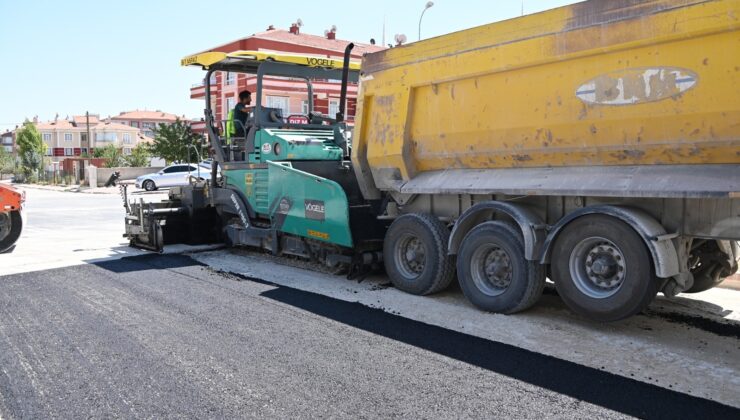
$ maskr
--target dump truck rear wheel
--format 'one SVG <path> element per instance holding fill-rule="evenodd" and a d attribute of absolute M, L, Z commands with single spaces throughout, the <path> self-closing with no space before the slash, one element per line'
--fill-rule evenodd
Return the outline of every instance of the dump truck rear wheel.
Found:
<path fill-rule="evenodd" d="M 488 311 L 508 314 L 522 311 L 532 306 L 541 296 L 545 282 L 544 267 L 537 262 L 525 260 L 522 234 L 514 227 L 502 221 L 494 221 L 481 224 L 472 229 L 463 239 L 457 259 L 457 270 L 459 282 L 464 294 L 476 307 Z"/>
<path fill-rule="evenodd" d="M 21 234 L 23 222 L 20 212 L 16 211 L 12 211 L 8 212 L 4 212 L 0 213 L 0 253 L 4 253 L 12 251 Z"/>
<path fill-rule="evenodd" d="M 551 270 L 557 291 L 569 308 L 585 317 L 602 322 L 610 322 L 626 318 L 642 311 L 656 296 L 659 284 L 655 276 L 649 252 L 641 237 L 625 223 L 612 217 L 601 215 L 589 215 L 578 219 L 566 226 L 555 242 Z"/>
<path fill-rule="evenodd" d="M 737 270 L 737 265 L 729 266 L 724 262 L 727 258 L 719 249 L 715 241 L 707 241 L 695 251 L 692 251 L 692 256 L 698 257 L 700 263 L 691 269 L 694 280 L 693 285 L 682 293 L 699 293 L 714 288 Z"/>
<path fill-rule="evenodd" d="M 384 244 L 384 264 L 391 281 L 396 288 L 412 294 L 425 295 L 441 291 L 448 287 L 454 277 L 455 269 L 453 258 L 448 255 L 447 246 L 449 239 L 449 230 L 435 217 L 425 214 L 407 214 L 396 219 L 391 225 L 385 237 Z"/>

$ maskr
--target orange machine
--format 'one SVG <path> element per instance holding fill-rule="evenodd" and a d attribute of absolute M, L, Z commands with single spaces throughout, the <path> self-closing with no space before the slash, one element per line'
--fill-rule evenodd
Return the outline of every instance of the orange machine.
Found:
<path fill-rule="evenodd" d="M 23 220 L 21 216 L 22 205 L 25 200 L 26 195 L 9 186 L 0 185 L 0 253 L 9 252 L 13 249 L 22 231 Z"/>

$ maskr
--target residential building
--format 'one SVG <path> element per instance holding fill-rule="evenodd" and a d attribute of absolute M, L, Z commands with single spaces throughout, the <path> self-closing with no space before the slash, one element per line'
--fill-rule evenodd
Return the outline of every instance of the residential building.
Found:
<path fill-rule="evenodd" d="M 0 146 L 4 151 L 14 155 L 16 153 L 15 148 L 15 131 L 8 130 L 4 133 L 0 134 Z"/>
<path fill-rule="evenodd" d="M 208 51 L 232 52 L 242 50 L 278 52 L 308 55 L 324 58 L 342 59 L 346 47 L 350 41 L 336 39 L 336 28 L 326 31 L 325 37 L 301 33 L 299 24 L 293 24 L 289 30 L 279 29 L 270 26 L 266 31 L 212 48 Z M 281 109 L 285 116 L 307 114 L 308 104 L 306 81 L 283 78 L 267 78 L 263 84 L 263 105 Z M 237 104 L 239 92 L 243 90 L 256 91 L 256 76 L 216 71 L 211 80 L 211 104 L 216 121 L 225 121 L 229 111 Z M 339 110 L 341 80 L 328 80 L 313 83 L 315 111 L 334 116 Z M 351 123 L 354 119 L 356 105 L 357 85 L 352 83 L 348 88 L 347 113 L 347 120 Z M 384 47 L 368 44 L 356 43 L 352 53 L 352 59 L 359 61 L 365 53 L 380 51 Z M 191 87 L 191 99 L 205 100 L 204 82 Z M 195 131 L 204 131 L 205 123 L 201 121 L 193 121 L 192 126 Z"/>
<path fill-rule="evenodd" d="M 167 124 L 173 124 L 178 118 L 184 121 L 188 121 L 185 117 L 159 111 L 136 110 L 132 111 L 122 112 L 118 115 L 110 118 L 111 121 L 139 129 L 144 136 L 153 138 L 155 130 L 158 124 L 162 123 Z"/>
<path fill-rule="evenodd" d="M 66 158 L 92 155 L 95 148 L 104 147 L 111 144 L 120 149 L 124 155 L 131 154 L 133 147 L 142 142 L 150 142 L 151 139 L 141 134 L 138 128 L 109 121 L 101 121 L 97 118 L 90 118 L 90 126 L 85 125 L 87 120 L 85 116 L 76 116 L 71 119 L 57 120 L 46 122 L 35 122 L 37 128 L 41 135 L 42 139 L 47 146 L 47 156 L 51 157 L 53 162 L 58 162 Z"/>
<path fill-rule="evenodd" d="M 104 147 L 111 144 L 120 149 L 124 155 L 130 155 L 135 147 L 141 143 L 150 143 L 153 141 L 152 137 L 147 136 L 135 127 L 110 121 L 104 121 L 92 128 L 92 136 L 94 139 L 94 148 Z"/>

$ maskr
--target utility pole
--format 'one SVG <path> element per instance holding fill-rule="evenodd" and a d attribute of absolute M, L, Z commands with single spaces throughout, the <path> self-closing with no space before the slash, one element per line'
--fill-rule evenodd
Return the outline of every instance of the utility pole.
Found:
<path fill-rule="evenodd" d="M 87 132 L 86 136 L 87 140 L 87 144 L 88 156 L 91 156 L 91 149 L 90 145 L 92 144 L 90 136 L 89 114 L 89 111 L 86 111 L 86 132 Z"/>
<path fill-rule="evenodd" d="M 386 15 L 384 15 L 383 18 L 383 25 L 382 36 L 382 40 L 381 44 L 385 49 L 386 45 L 385 41 L 386 27 Z"/>

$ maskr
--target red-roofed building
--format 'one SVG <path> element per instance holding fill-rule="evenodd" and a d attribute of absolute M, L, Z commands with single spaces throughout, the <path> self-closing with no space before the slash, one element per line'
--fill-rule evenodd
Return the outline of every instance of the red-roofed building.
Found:
<path fill-rule="evenodd" d="M 325 36 L 320 36 L 300 33 L 300 25 L 295 24 L 288 30 L 270 28 L 263 32 L 215 47 L 207 51 L 233 52 L 243 50 L 281 52 L 342 59 L 346 47 L 351 41 L 336 39 L 336 29 L 328 30 Z M 238 100 L 238 93 L 243 90 L 256 91 L 256 77 L 249 75 L 224 72 L 215 72 L 211 82 L 211 102 L 216 121 L 225 120 L 229 110 L 235 106 Z M 265 106 L 283 109 L 283 115 L 306 114 L 308 106 L 307 101 L 307 91 L 305 82 L 282 79 L 268 79 L 263 85 L 263 101 Z M 340 81 L 313 82 L 315 110 L 333 116 L 339 109 Z M 365 53 L 380 51 L 384 47 L 356 42 L 351 57 L 358 62 Z M 356 105 L 357 85 L 350 85 L 348 89 L 347 112 L 348 121 L 353 121 Z M 205 85 L 201 83 L 191 87 L 190 99 L 205 99 Z M 204 130 L 204 122 L 191 124 L 195 130 Z"/>
<path fill-rule="evenodd" d="M 113 145 L 121 150 L 124 155 L 130 155 L 134 147 L 141 142 L 151 142 L 151 139 L 140 133 L 139 129 L 130 125 L 109 121 L 100 121 L 96 115 L 90 115 L 90 124 L 88 129 L 85 116 L 75 116 L 71 119 L 56 119 L 52 121 L 44 122 L 33 121 L 47 147 L 47 154 L 53 162 L 59 162 L 66 158 L 92 155 L 95 148 L 104 147 L 108 145 Z M 87 139 L 89 130 L 91 139 Z"/>
<path fill-rule="evenodd" d="M 188 121 L 184 116 L 180 117 L 176 115 L 159 111 L 136 110 L 134 111 L 122 112 L 118 115 L 110 118 L 111 121 L 139 129 L 144 136 L 149 137 L 154 137 L 154 130 L 159 123 L 171 124 L 175 122 L 178 118 L 184 121 Z"/>

